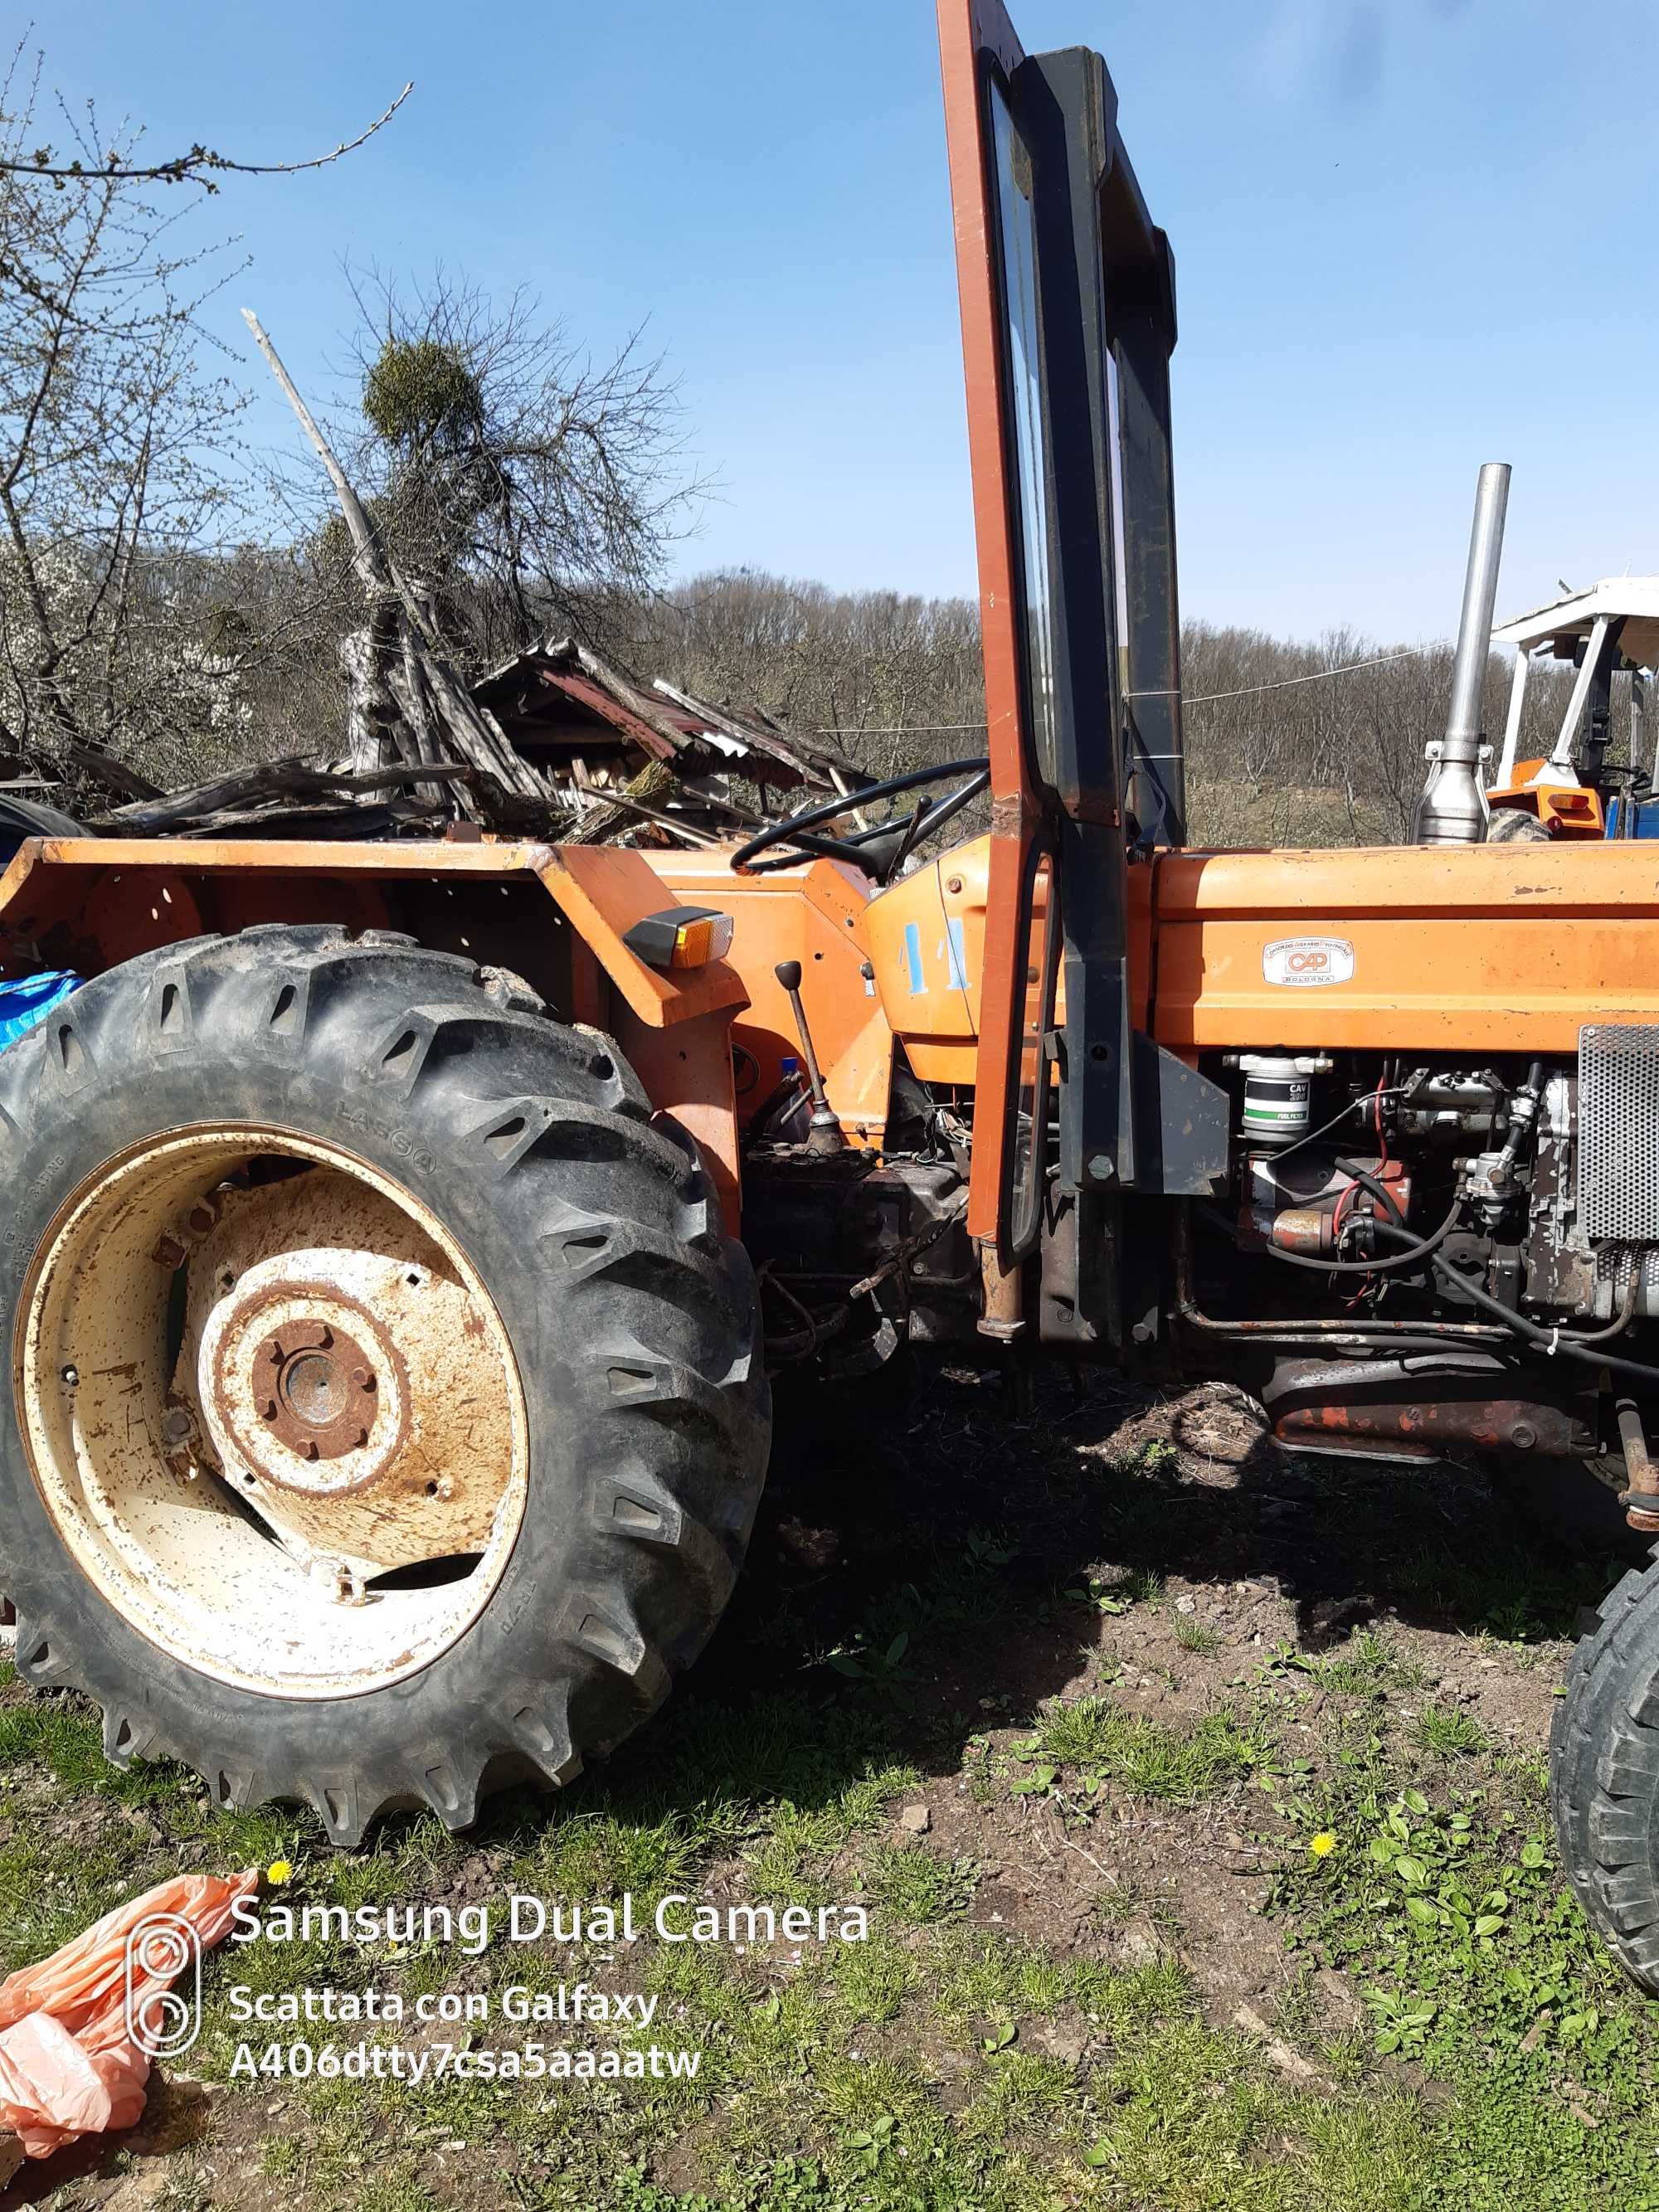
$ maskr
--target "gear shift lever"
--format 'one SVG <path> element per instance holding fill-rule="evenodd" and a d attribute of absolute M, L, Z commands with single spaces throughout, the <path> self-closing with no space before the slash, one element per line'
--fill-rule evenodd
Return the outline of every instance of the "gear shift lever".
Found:
<path fill-rule="evenodd" d="M 807 1144 L 809 1151 L 820 1154 L 836 1153 L 845 1148 L 846 1140 L 841 1131 L 837 1116 L 829 1105 L 800 994 L 803 969 L 799 961 L 786 961 L 775 965 L 774 975 L 790 1000 L 807 1070 L 812 1107 Z"/>

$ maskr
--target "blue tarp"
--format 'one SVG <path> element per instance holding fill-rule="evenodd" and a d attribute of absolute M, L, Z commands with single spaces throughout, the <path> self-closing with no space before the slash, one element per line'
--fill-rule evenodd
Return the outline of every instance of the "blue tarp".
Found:
<path fill-rule="evenodd" d="M 13 1043 L 44 1019 L 51 1011 L 78 988 L 83 979 L 71 971 L 46 970 L 24 978 L 0 984 L 0 1049 Z"/>

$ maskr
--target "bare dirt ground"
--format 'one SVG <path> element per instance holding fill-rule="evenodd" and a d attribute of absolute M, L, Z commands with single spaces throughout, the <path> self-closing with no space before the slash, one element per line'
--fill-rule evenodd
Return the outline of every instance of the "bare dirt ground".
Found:
<path fill-rule="evenodd" d="M 1395 1674 L 1411 1686 L 1391 1701 L 1393 1720 L 1410 1729 L 1425 1705 L 1462 1711 L 1491 1744 L 1535 1756 L 1542 1753 L 1577 1613 L 1606 1578 L 1594 1562 L 1565 1571 L 1478 1472 L 1446 1466 L 1419 1470 L 1286 1455 L 1267 1439 L 1261 1410 L 1224 1384 L 1157 1399 L 1098 1382 L 1072 1402 L 1056 1388 L 1022 1422 L 1006 1414 L 997 1379 L 953 1376 L 959 1419 L 916 1465 L 915 1428 L 881 1435 L 859 1504 L 827 1468 L 786 1468 L 773 1482 L 759 1543 L 775 1547 L 776 1567 L 752 1577 L 744 1611 L 783 1604 L 855 1637 L 859 1616 L 948 1524 L 953 1497 L 1015 1550 L 1008 1576 L 1060 1577 L 1061 1602 L 988 1620 L 930 1675 L 916 1705 L 982 1717 L 973 1749 L 981 1767 L 1030 1739 L 1027 1714 L 1109 1687 L 1115 1706 L 1181 1731 L 1262 1679 L 1307 1683 L 1282 1747 L 1311 1751 L 1345 1697 L 1302 1666 L 1368 1629 L 1385 1634 Z M 937 1849 L 975 1851 L 1013 1931 L 1044 1941 L 1068 1941 L 1097 1907 L 1102 1873 L 1183 1932 L 1180 1954 L 1218 2019 L 1242 2001 L 1270 1999 L 1288 1977 L 1281 1933 L 1261 1920 L 1267 1862 L 1239 1826 L 1257 1815 L 1246 1783 L 1161 1811 L 1127 1791 L 1096 1826 L 1089 1858 L 1065 1858 L 1064 1821 L 1024 1797 L 988 1803 L 948 1765 L 928 1778 Z M 1134 1593 L 1126 1608 L 1088 1618 L 1063 1592 L 1091 1584 Z M 1132 1468 L 1117 1497 L 1094 1486 Z M 864 1455 L 842 1437 L 849 1473 Z M 1103 1502 L 1100 1545 L 1088 1510 Z M 1028 1486 L 1001 1487 L 1016 1468 Z"/>
<path fill-rule="evenodd" d="M 513 2205 L 770 2212 L 770 2208 L 1322 2207 L 1659 2205 L 1651 2008 L 1618 1983 L 1563 1892 L 1543 1812 L 1541 1755 L 1571 1637 L 1616 1569 L 1534 1545 L 1478 1472 L 1285 1456 L 1245 1400 L 1219 1386 L 1154 1399 L 1106 1380 L 1046 1385 L 1022 1413 L 996 1376 L 949 1370 L 919 1389 L 787 1407 L 748 1576 L 704 1662 L 645 1733 L 561 1799 L 514 1792 L 459 1840 L 424 1821 L 390 1822 L 368 1855 L 342 1860 L 292 1813 L 225 1819 L 176 1771 L 113 1777 L 77 1704 L 0 1689 L 0 1966 L 14 1966 L 177 1865 L 292 1862 L 294 1902 L 490 1901 L 515 1888 L 574 1899 L 685 1891 L 716 1902 L 863 1905 L 866 1942 L 566 1947 L 507 1956 L 376 1955 L 339 1943 L 211 1962 L 204 2043 L 125 2142 L 87 2144 L 23 2172 L 0 2202 L 69 2206 Z M 237 2075 L 231 1985 L 477 1989 L 581 1975 L 596 1987 L 655 1990 L 665 2027 L 705 2054 L 696 2084 L 383 2085 Z M 317 2051 L 358 2029 L 289 2029 Z"/>

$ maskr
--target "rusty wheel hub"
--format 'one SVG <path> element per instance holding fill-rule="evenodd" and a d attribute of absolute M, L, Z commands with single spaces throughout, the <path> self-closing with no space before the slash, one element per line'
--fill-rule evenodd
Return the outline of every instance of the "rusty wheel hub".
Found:
<path fill-rule="evenodd" d="M 269 1367 L 273 1377 L 271 1394 L 261 1412 L 276 1437 L 307 1459 L 331 1458 L 368 1443 L 378 1409 L 377 1377 L 359 1343 L 344 1331 L 337 1334 L 325 1322 L 312 1322 L 270 1336 L 256 1355 L 256 1364 Z"/>
<path fill-rule="evenodd" d="M 382 1466 L 404 1437 L 391 1431 L 406 1421 L 409 1395 L 407 1371 L 392 1332 L 345 1300 L 334 1285 L 290 1279 L 272 1284 L 247 1298 L 231 1297 L 214 1337 L 213 1369 L 204 1379 L 218 1425 L 234 1437 L 238 1455 L 272 1482 L 314 1493 L 362 1484 Z M 349 1468 L 325 1466 L 350 1456 Z"/>
<path fill-rule="evenodd" d="M 470 1294 L 435 1245 L 398 1208 L 343 1176 L 319 1170 L 263 1188 L 223 1194 L 216 1219 L 189 1252 L 187 1322 L 173 1396 L 199 1411 L 199 1454 L 304 1562 L 348 1571 L 351 1588 L 389 1570 L 483 1550 L 498 1502 L 510 1443 L 500 1364 Z"/>

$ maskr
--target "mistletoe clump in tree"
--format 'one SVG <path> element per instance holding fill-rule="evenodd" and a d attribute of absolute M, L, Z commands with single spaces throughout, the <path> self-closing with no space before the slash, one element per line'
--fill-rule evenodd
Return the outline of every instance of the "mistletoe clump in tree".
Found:
<path fill-rule="evenodd" d="M 410 291 L 380 276 L 360 282 L 362 430 L 351 467 L 391 554 L 422 591 L 444 643 L 458 666 L 473 672 L 559 629 L 602 642 L 629 618 L 641 593 L 653 585 L 702 485 L 688 469 L 676 386 L 659 357 L 646 355 L 637 334 L 605 362 L 595 362 L 522 290 L 496 308 L 478 290 L 441 273 L 429 286 Z"/>

